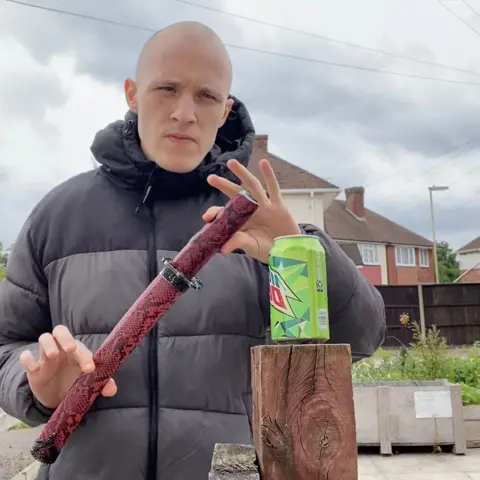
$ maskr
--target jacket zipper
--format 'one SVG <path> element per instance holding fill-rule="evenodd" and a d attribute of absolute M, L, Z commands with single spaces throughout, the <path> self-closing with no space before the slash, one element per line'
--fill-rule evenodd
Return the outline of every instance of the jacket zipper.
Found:
<path fill-rule="evenodd" d="M 149 436 L 147 466 L 147 480 L 157 480 L 157 466 L 158 422 L 158 328 L 156 324 L 149 335 L 148 344 L 148 365 L 149 387 Z M 158 271 L 158 265 L 155 235 L 155 221 L 153 211 L 151 206 L 144 204 L 148 211 L 147 230 L 148 271 L 149 283 L 151 283 L 157 275 Z"/>
<path fill-rule="evenodd" d="M 159 374 L 158 367 L 158 328 L 156 324 L 149 334 L 148 343 L 148 371 L 149 405 L 149 429 L 146 476 L 147 480 L 157 480 L 158 452 L 158 384 L 159 386 L 158 378 Z M 148 275 L 148 280 L 149 284 L 154 280 L 158 273 L 158 267 L 155 232 L 155 219 L 152 204 L 147 202 L 155 181 L 155 173 L 158 165 L 154 164 L 147 180 L 141 200 L 136 209 L 134 214 L 138 214 L 142 207 L 147 211 L 146 228 L 146 232 Z M 128 137 L 132 132 L 134 122 L 130 119 L 124 132 Z"/>

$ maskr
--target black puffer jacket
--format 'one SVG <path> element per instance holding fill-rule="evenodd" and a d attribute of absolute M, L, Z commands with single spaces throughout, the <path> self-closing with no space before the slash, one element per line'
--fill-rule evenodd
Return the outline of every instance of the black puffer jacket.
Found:
<path fill-rule="evenodd" d="M 235 158 L 247 165 L 255 132 L 245 107 L 238 100 L 229 119 L 219 133 L 216 145 L 198 169 L 188 174 L 173 174 L 154 168 L 140 151 L 134 113 L 97 134 L 91 150 L 101 167 L 68 180 L 49 193 L 31 213 L 15 244 L 0 292 L 0 408 L 31 425 L 43 424 L 51 413 L 33 400 L 18 357 L 26 347 L 38 352 L 37 338 L 61 323 L 94 352 L 157 273 L 161 257 L 173 257 L 203 225 L 202 214 L 212 205 L 223 205 L 227 198 L 207 185 L 205 178 L 210 171 L 226 175 L 225 160 Z M 38 479 L 63 480 L 207 480 L 214 443 L 250 443 L 251 437 L 248 414 L 251 407 L 249 348 L 265 342 L 265 327 L 269 321 L 268 275 L 265 266 L 243 254 L 217 255 L 199 273 L 204 289 L 187 292 L 164 317 L 147 341 L 137 348 L 115 376 L 119 393 L 113 398 L 99 398 L 70 438 L 55 464 L 41 469 Z M 355 359 L 371 355 L 384 339 L 384 304 L 376 289 L 365 280 L 335 242 L 312 226 L 303 226 L 307 233 L 319 236 L 327 252 L 332 330 L 332 342 L 350 342 Z"/>

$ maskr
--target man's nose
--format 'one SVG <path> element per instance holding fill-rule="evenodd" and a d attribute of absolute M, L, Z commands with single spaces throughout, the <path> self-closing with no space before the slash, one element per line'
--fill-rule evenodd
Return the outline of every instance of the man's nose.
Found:
<path fill-rule="evenodd" d="M 191 123 L 196 121 L 196 107 L 195 102 L 191 95 L 185 94 L 179 96 L 176 101 L 171 115 L 171 118 L 179 122 L 184 123 Z"/>

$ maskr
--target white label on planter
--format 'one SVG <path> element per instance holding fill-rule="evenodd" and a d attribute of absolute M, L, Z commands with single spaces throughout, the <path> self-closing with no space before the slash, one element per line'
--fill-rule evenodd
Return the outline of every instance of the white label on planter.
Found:
<path fill-rule="evenodd" d="M 414 391 L 416 418 L 453 418 L 451 395 L 449 390 L 444 391 Z"/>

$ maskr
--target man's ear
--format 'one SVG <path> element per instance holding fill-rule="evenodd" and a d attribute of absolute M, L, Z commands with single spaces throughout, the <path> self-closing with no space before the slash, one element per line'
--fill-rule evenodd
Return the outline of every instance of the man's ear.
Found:
<path fill-rule="evenodd" d="M 223 114 L 221 122 L 219 126 L 219 128 L 223 126 L 227 119 L 232 109 L 234 102 L 235 101 L 231 98 L 228 98 L 226 102 L 224 114 Z"/>
<path fill-rule="evenodd" d="M 131 79 L 126 79 L 124 83 L 124 91 L 127 104 L 130 110 L 137 114 L 137 100 L 136 102 L 137 89 L 135 81 Z"/>

